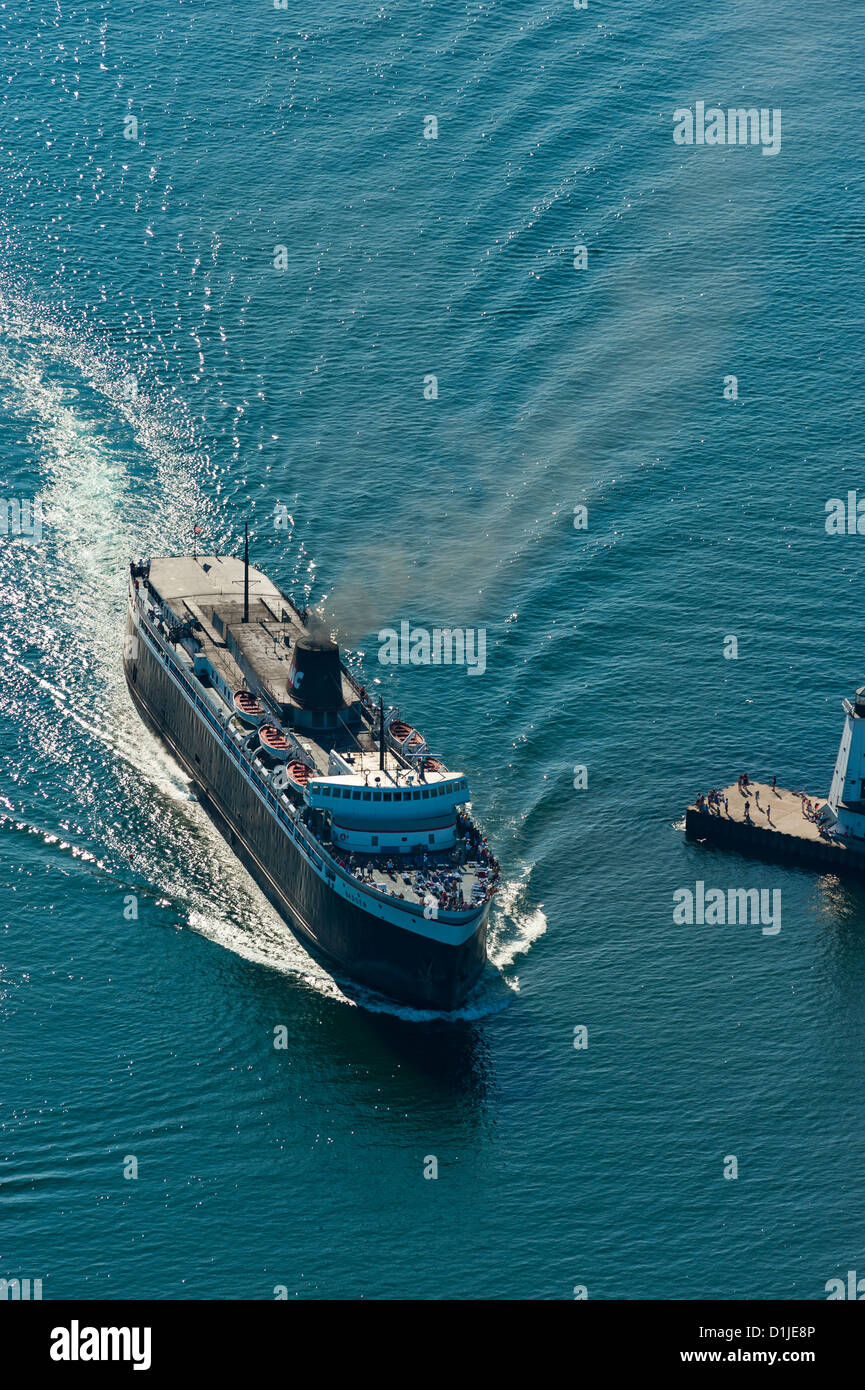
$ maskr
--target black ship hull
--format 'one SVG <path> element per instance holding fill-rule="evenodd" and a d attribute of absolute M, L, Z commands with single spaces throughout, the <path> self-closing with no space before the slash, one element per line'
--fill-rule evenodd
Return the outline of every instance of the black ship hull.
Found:
<path fill-rule="evenodd" d="M 486 902 L 467 939 L 457 944 L 442 942 L 386 920 L 341 896 L 313 867 L 256 794 L 220 742 L 209 733 L 161 661 L 138 636 L 129 613 L 126 650 L 136 655 L 124 657 L 124 671 L 132 699 L 146 725 L 168 748 L 197 788 L 202 805 L 245 867 L 305 946 L 353 979 L 394 1000 L 427 1010 L 451 1012 L 462 1004 L 478 980 L 486 960 L 486 937 L 489 906 Z"/>

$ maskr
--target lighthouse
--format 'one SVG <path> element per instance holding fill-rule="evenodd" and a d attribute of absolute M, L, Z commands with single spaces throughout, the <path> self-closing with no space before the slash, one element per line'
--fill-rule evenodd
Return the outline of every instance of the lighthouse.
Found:
<path fill-rule="evenodd" d="M 835 834 L 865 839 L 865 685 L 856 690 L 854 701 L 844 700 L 845 720 L 828 798 L 827 809 L 835 819 Z"/>

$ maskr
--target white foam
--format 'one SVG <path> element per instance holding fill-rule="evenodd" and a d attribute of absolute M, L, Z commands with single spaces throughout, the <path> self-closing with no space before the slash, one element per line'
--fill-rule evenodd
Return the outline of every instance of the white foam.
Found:
<path fill-rule="evenodd" d="M 39 756 L 53 758 L 53 770 L 66 773 L 70 798 L 78 792 L 81 749 L 69 735 L 73 726 L 84 742 L 102 744 L 127 797 L 126 816 L 112 814 L 113 787 L 91 783 L 79 809 L 91 841 L 102 845 L 95 863 L 109 874 L 109 856 L 132 869 L 173 905 L 192 930 L 245 958 L 289 975 L 330 1000 L 423 1023 L 443 1015 L 403 1006 L 352 985 L 350 998 L 333 975 L 309 955 L 245 870 L 191 794 L 191 783 L 176 762 L 140 721 L 126 690 L 120 661 L 125 621 L 125 570 L 129 555 L 147 552 L 154 543 L 181 550 L 204 511 L 198 481 L 203 465 L 180 405 L 180 426 L 161 400 L 140 387 L 131 399 L 124 386 L 131 365 L 102 353 L 84 334 L 23 297 L 15 298 L 0 289 L 4 339 L 0 347 L 0 375 L 6 411 L 26 421 L 29 441 L 43 468 L 42 505 L 46 518 L 43 543 L 27 550 L 28 625 L 41 608 L 44 672 L 35 671 L 17 656 L 24 637 L 6 634 L 6 665 L 19 678 L 12 699 L 32 705 L 39 690 L 53 703 L 59 737 L 42 739 Z M 469 1001 L 448 1018 L 478 1019 L 507 1006 L 519 984 L 507 971 L 546 929 L 546 919 L 529 895 L 530 866 L 501 887 L 491 917 L 489 965 Z M 150 507 L 128 462 L 138 452 L 153 474 L 159 507 Z M 296 575 L 311 586 L 316 562 L 297 546 Z M 131 447 L 112 445 L 109 426 L 126 427 Z M 6 576 L 15 590 L 25 582 L 14 569 Z M 27 824 L 50 843 L 52 833 Z"/>

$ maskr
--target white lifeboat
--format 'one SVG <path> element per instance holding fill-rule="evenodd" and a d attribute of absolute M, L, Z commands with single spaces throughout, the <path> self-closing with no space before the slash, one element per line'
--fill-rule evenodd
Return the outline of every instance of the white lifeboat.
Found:
<path fill-rule="evenodd" d="M 393 720 L 388 727 L 390 734 L 400 747 L 411 753 L 420 749 L 424 743 L 422 735 L 405 722 L 398 720 Z"/>

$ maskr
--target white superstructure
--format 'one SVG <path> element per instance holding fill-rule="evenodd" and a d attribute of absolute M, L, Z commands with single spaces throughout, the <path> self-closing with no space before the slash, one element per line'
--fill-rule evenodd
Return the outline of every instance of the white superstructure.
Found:
<path fill-rule="evenodd" d="M 469 801 L 468 779 L 460 773 L 446 771 L 421 774 L 406 768 L 381 769 L 378 754 L 357 752 L 332 761 L 332 776 L 310 778 L 305 795 L 310 808 L 329 814 L 332 843 L 349 851 L 386 854 L 426 853 L 453 848 L 457 838 L 457 807 Z"/>

